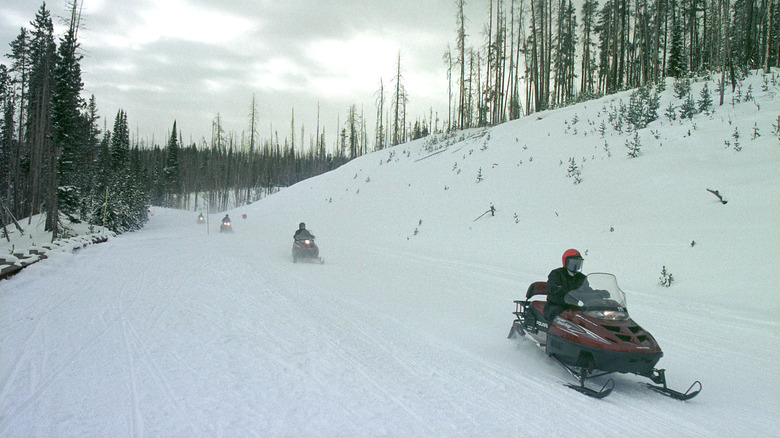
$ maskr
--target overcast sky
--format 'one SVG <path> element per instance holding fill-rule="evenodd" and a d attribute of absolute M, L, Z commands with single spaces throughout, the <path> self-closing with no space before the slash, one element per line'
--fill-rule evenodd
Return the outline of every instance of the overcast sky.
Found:
<path fill-rule="evenodd" d="M 315 131 L 318 101 L 329 149 L 335 141 L 338 115 L 343 125 L 349 106 L 355 104 L 365 112 L 371 137 L 375 120 L 375 101 L 381 77 L 388 89 L 395 74 L 395 61 L 400 50 L 404 81 L 410 99 L 408 109 L 412 117 L 426 116 L 431 107 L 443 122 L 447 117 L 447 77 L 442 57 L 449 43 L 454 48 L 456 20 L 454 0 L 84 0 L 79 38 L 84 58 L 81 63 L 85 98 L 94 93 L 100 113 L 111 129 L 118 108 L 126 110 L 132 134 L 164 144 L 175 119 L 186 142 L 211 138 L 212 122 L 219 113 L 225 130 L 240 133 L 248 130 L 252 94 L 256 96 L 261 138 L 270 138 L 272 125 L 281 140 L 290 136 L 291 111 L 295 109 L 296 139 L 300 145 L 301 124 L 305 127 L 306 145 Z M 41 4 L 33 0 L 4 0 L 0 15 L 0 38 L 5 56 L 22 26 L 29 26 Z M 469 45 L 481 45 L 479 30 L 487 18 L 487 2 L 468 1 Z M 63 34 L 62 17 L 68 16 L 66 0 L 51 0 L 46 3 L 55 20 L 57 37 Z"/>

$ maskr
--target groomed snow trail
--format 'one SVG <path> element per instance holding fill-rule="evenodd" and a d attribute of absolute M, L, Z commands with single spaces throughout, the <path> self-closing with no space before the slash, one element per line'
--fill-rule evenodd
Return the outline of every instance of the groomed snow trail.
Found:
<path fill-rule="evenodd" d="M 0 436 L 211 436 L 216 435 L 313 436 L 493 436 L 569 434 L 577 430 L 601 430 L 608 421 L 606 436 L 691 434 L 703 436 L 721 432 L 720 425 L 700 421 L 713 413 L 705 393 L 694 403 L 675 402 L 644 390 L 635 378 L 617 377 L 618 388 L 608 400 L 591 400 L 561 386 L 568 376 L 529 342 L 504 340 L 511 320 L 510 305 L 513 292 L 497 293 L 512 283 L 512 274 L 499 268 L 381 251 L 368 245 L 358 250 L 354 242 L 334 244 L 326 265 L 292 264 L 286 250 L 261 250 L 262 244 L 237 235 L 206 234 L 189 223 L 191 214 L 157 209 L 148 228 L 71 255 L 56 256 L 1 284 L 3 352 L 0 362 Z M 361 259 L 346 257 L 347 252 L 363 254 Z"/>

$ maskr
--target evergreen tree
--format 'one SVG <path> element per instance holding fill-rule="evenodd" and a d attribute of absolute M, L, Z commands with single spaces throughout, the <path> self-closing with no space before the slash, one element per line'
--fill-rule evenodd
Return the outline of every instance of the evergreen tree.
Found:
<path fill-rule="evenodd" d="M 125 113 L 122 109 L 119 109 L 116 116 L 111 137 L 109 151 L 110 151 L 112 167 L 116 169 L 125 167 L 129 159 L 130 144 L 129 135 L 129 131 L 127 121 L 127 117 Z"/>
<path fill-rule="evenodd" d="M 677 78 L 682 77 L 687 71 L 688 67 L 686 62 L 683 32 L 683 26 L 682 19 L 674 15 L 675 10 L 673 5 L 672 14 L 673 12 L 671 43 L 667 71 L 667 75 Z M 672 0 L 672 5 L 676 4 L 675 0 Z"/>
<path fill-rule="evenodd" d="M 103 189 L 105 194 L 104 203 L 95 206 L 97 211 L 93 212 L 93 217 L 102 218 L 106 227 L 115 232 L 121 232 L 134 231 L 140 229 L 148 219 L 148 190 L 143 182 L 147 176 L 142 173 L 141 154 L 137 147 L 131 154 L 129 143 L 129 139 L 126 113 L 120 109 L 117 114 L 114 124 L 114 132 L 111 136 L 111 142 L 110 151 L 112 167 L 110 172 L 106 172 L 107 186 Z"/>
<path fill-rule="evenodd" d="M 52 134 L 55 153 L 58 157 L 57 170 L 57 207 L 73 221 L 77 221 L 75 215 L 80 209 L 79 201 L 86 201 L 84 195 L 90 185 L 83 168 L 86 163 L 85 134 L 81 112 L 85 105 L 80 95 L 83 86 L 79 62 L 82 57 L 76 53 L 78 47 L 77 34 L 79 23 L 77 12 L 78 4 L 74 1 L 69 29 L 59 45 L 56 65 L 54 69 L 54 89 L 52 95 Z"/>
<path fill-rule="evenodd" d="M 7 120 L 8 108 L 13 108 L 11 89 L 11 80 L 6 66 L 0 63 L 0 175 L 4 175 L 0 180 L 0 199 L 6 198 L 9 193 L 12 182 L 10 168 L 11 170 L 13 143 L 13 137 L 12 133 L 13 127 L 12 111 L 11 114 L 11 121 Z"/>
<path fill-rule="evenodd" d="M 700 93 L 700 100 L 696 103 L 698 103 L 698 112 L 704 112 L 709 111 L 713 104 L 712 97 L 706 82 Z"/>
<path fill-rule="evenodd" d="M 17 89 L 18 97 L 18 129 L 16 137 L 21 143 L 25 138 L 24 130 L 28 95 L 30 70 L 32 63 L 30 51 L 30 32 L 25 28 L 21 28 L 19 35 L 11 44 L 11 54 L 5 55 L 13 61 L 9 70 L 16 77 L 12 80 Z"/>
<path fill-rule="evenodd" d="M 689 119 L 693 117 L 697 112 L 697 108 L 691 93 L 687 97 L 683 103 L 680 108 L 680 118 L 683 119 L 687 118 Z"/>
<path fill-rule="evenodd" d="M 641 153 L 641 142 L 639 138 L 639 134 L 636 130 L 633 137 L 629 140 L 628 138 L 625 143 L 628 150 L 628 156 L 631 158 L 637 158 Z"/>
<path fill-rule="evenodd" d="M 180 193 L 179 162 L 179 151 L 178 138 L 176 126 L 176 121 L 174 121 L 170 137 L 167 145 L 166 154 L 167 152 L 164 170 L 165 187 L 169 197 L 167 205 L 171 207 L 178 207 L 176 198 Z"/>

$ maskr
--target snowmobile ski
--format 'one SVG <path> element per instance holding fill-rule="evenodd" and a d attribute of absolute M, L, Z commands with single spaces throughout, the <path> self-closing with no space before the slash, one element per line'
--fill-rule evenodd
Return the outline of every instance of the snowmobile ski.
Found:
<path fill-rule="evenodd" d="M 649 383 L 645 383 L 647 387 L 659 393 L 677 400 L 686 401 L 691 399 L 696 396 L 701 392 L 702 388 L 701 383 L 697 380 L 691 385 L 685 393 L 680 392 L 669 388 L 665 384 L 662 386 L 657 386 Z M 695 386 L 697 389 L 693 390 Z"/>
<path fill-rule="evenodd" d="M 604 398 L 611 394 L 611 393 L 614 388 L 614 381 L 610 378 L 605 383 L 599 391 L 587 388 L 582 381 L 579 385 L 570 383 L 564 385 L 575 390 L 590 397 L 600 399 Z"/>

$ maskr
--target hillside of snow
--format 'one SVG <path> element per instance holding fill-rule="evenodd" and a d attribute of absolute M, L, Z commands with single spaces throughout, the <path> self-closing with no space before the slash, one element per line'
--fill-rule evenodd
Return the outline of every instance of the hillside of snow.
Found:
<path fill-rule="evenodd" d="M 670 103 L 677 113 L 683 101 L 675 97 L 671 80 L 662 95 L 657 119 L 635 134 L 618 120 L 620 104 L 629 105 L 630 91 L 492 127 L 434 136 L 363 156 L 334 171 L 299 183 L 252 205 L 232 210 L 234 233 L 218 233 L 220 214 L 210 216 L 210 228 L 195 224 L 197 213 L 155 208 L 146 228 L 70 254 L 57 253 L 0 284 L 0 436 L 607 436 L 772 436 L 780 426 L 780 351 L 780 288 L 776 283 L 780 254 L 780 74 L 751 74 L 734 94 L 727 88 L 726 104 L 684 120 L 663 115 Z M 545 280 L 567 248 L 578 248 L 585 256 L 584 272 L 614 272 L 627 296 L 630 315 L 659 341 L 670 387 L 683 391 L 699 379 L 704 390 L 692 401 L 678 402 L 647 390 L 641 377 L 614 375 L 615 389 L 607 399 L 594 400 L 561 385 L 574 379 L 529 340 L 507 339 L 515 304 L 532 281 Z M 302 220 L 316 236 L 325 264 L 291 263 L 292 234 Z M 630 159 L 626 145 L 640 140 L 640 156 Z M 675 278 L 669 288 L 658 284 L 663 268 Z M 697 100 L 704 81 L 692 83 L 692 94 Z M 709 189 L 723 195 L 725 205 Z"/>

